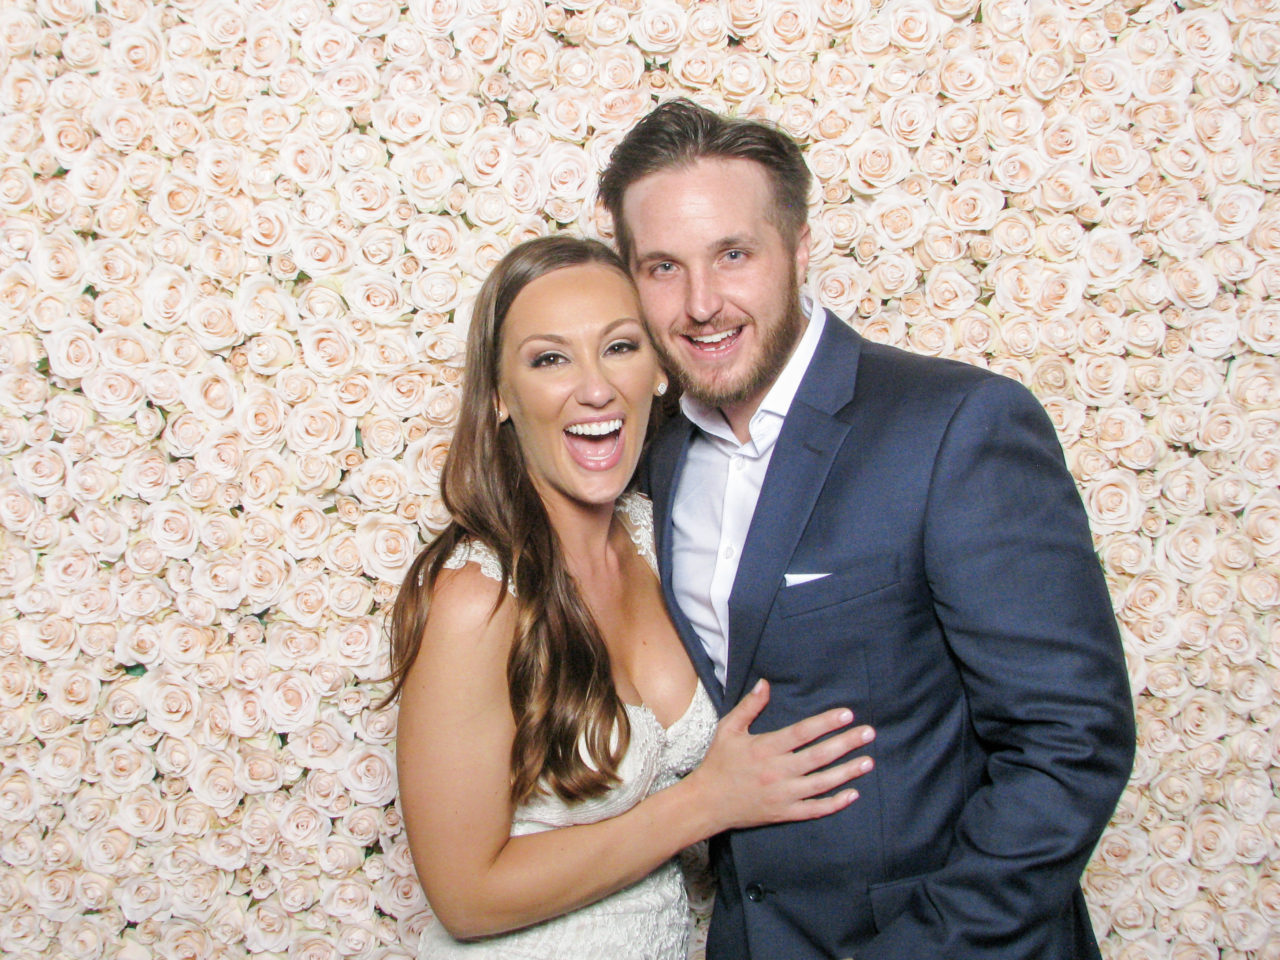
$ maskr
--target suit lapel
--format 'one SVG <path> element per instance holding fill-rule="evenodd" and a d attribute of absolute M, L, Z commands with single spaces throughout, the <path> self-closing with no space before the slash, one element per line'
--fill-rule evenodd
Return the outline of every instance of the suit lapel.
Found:
<path fill-rule="evenodd" d="M 850 424 L 836 415 L 852 400 L 861 338 L 840 320 L 828 312 L 826 328 L 790 408 L 775 447 L 745 543 L 729 603 L 730 647 L 724 701 L 732 706 L 742 696 L 752 660 L 765 623 L 792 556 L 822 490 L 835 457 L 850 430 Z"/>
<path fill-rule="evenodd" d="M 651 447 L 649 471 L 654 512 L 655 537 L 661 586 L 668 611 L 701 681 L 719 713 L 724 713 L 723 690 L 715 674 L 713 665 L 692 625 L 682 611 L 674 594 L 672 579 L 673 558 L 672 549 L 672 513 L 675 493 L 690 441 L 695 429 L 691 422 L 682 416 L 663 430 Z"/>

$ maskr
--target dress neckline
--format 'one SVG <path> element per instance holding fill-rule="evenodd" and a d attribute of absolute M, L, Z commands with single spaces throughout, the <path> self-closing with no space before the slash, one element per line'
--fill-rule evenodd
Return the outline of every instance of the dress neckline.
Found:
<path fill-rule="evenodd" d="M 669 735 L 688 720 L 693 713 L 703 687 L 700 679 L 695 678 L 694 689 L 688 704 L 683 713 L 668 726 L 663 726 L 652 709 L 642 702 L 638 704 L 633 704 L 623 700 L 623 706 L 630 712 L 637 712 L 650 718 L 657 727 L 662 730 L 664 734 Z"/>

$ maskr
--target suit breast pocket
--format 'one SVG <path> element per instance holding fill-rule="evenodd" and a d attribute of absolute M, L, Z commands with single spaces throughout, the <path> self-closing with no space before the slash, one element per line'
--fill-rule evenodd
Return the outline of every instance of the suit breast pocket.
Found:
<path fill-rule="evenodd" d="M 780 589 L 776 601 L 778 615 L 784 619 L 821 610 L 861 598 L 893 586 L 902 580 L 899 557 L 888 555 L 858 558 L 840 563 L 831 575 Z"/>

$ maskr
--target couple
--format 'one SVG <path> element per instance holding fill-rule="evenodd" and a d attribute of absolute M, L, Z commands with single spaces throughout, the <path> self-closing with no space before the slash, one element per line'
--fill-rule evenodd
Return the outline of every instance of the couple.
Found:
<path fill-rule="evenodd" d="M 413 564 L 393 614 L 401 799 L 415 863 L 438 921 L 423 934 L 421 958 L 683 958 L 689 932 L 675 853 L 708 837 L 718 881 L 708 960 L 1098 958 L 1078 879 L 1128 777 L 1134 736 L 1124 659 L 1081 505 L 1047 416 L 1019 385 L 969 366 L 915 356 L 868 342 L 798 293 L 808 262 L 808 173 L 796 144 L 775 129 L 672 100 L 643 119 L 615 149 L 600 190 L 614 218 L 621 260 L 597 243 L 552 236 L 513 249 L 482 287 L 472 318 L 461 417 L 443 477 L 453 523 Z M 682 412 L 654 437 L 640 472 L 651 501 L 628 491 L 667 372 L 683 388 Z"/>

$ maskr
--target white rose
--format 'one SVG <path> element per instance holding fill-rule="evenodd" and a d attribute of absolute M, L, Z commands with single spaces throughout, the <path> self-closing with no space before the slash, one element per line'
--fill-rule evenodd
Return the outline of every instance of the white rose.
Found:
<path fill-rule="evenodd" d="M 870 284 L 869 274 L 859 265 L 845 261 L 839 261 L 818 271 L 814 284 L 819 300 L 838 314 L 845 315 L 851 312 L 866 293 Z"/>
<path fill-rule="evenodd" d="M 229 816 L 243 800 L 243 793 L 236 783 L 234 758 L 225 751 L 206 748 L 198 752 L 187 778 L 188 786 L 195 797 L 208 806 L 218 815 L 224 817 Z"/>
<path fill-rule="evenodd" d="M 948 225 L 957 231 L 976 230 L 986 230 L 993 227 L 1004 203 L 1004 198 L 999 189 L 989 183 L 979 180 L 967 180 L 943 194 L 939 206 L 939 213 Z"/>
<path fill-rule="evenodd" d="M 320 452 L 334 453 L 353 446 L 355 423 L 353 419 L 342 414 L 329 399 L 317 396 L 296 405 L 289 413 L 285 434 L 287 444 L 291 450 L 302 452 Z"/>
<path fill-rule="evenodd" d="M 1241 318 L 1239 337 L 1247 346 L 1258 353 L 1270 356 L 1280 356 L 1280 303 L 1264 302 L 1247 311 Z"/>
<path fill-rule="evenodd" d="M 416 554 L 418 547 L 418 539 L 411 527 L 393 517 L 381 514 L 371 514 L 361 519 L 356 527 L 355 534 L 360 547 L 364 570 L 368 575 L 394 583 L 399 583 L 403 578 L 405 570 Z"/>
<path fill-rule="evenodd" d="M 1104 472 L 1088 485 L 1085 491 L 1084 501 L 1093 529 L 1101 533 L 1127 532 L 1137 530 L 1146 506 L 1138 488 L 1137 479 L 1131 471 L 1117 469 Z"/>
<path fill-rule="evenodd" d="M 279 600 L 294 571 L 293 559 L 281 550 L 271 549 L 251 548 L 245 551 L 241 560 L 242 574 L 238 585 L 243 589 L 244 600 L 254 612 L 264 611 Z"/>
<path fill-rule="evenodd" d="M 198 693 L 193 684 L 179 673 L 163 668 L 149 670 L 138 680 L 137 693 L 140 701 L 146 709 L 148 723 L 160 732 L 176 737 L 185 737 L 191 733 L 196 723 L 199 700 Z"/>
<path fill-rule="evenodd" d="M 854 189 L 864 194 L 873 195 L 904 179 L 909 172 L 910 162 L 909 155 L 903 147 L 893 141 L 882 131 L 870 129 L 861 134 L 849 149 L 849 180 Z"/>
<path fill-rule="evenodd" d="M 925 282 L 925 301 L 930 312 L 938 317 L 951 318 L 958 317 L 976 302 L 980 289 L 959 265 L 945 264 L 930 269 Z"/>
<path fill-rule="evenodd" d="M 1167 282 L 1171 297 L 1176 304 L 1188 308 L 1200 309 L 1209 305 L 1218 291 L 1218 280 L 1208 265 L 1198 260 L 1181 260 L 1172 262 L 1165 266 L 1163 272 Z"/>
<path fill-rule="evenodd" d="M 345 762 L 339 771 L 339 775 L 354 801 L 361 804 L 382 805 L 394 799 L 396 788 L 394 761 L 389 749 L 373 744 L 357 744 L 347 755 Z"/>
<path fill-rule="evenodd" d="M 83 739 L 70 737 L 59 737 L 47 741 L 41 750 L 33 771 L 39 781 L 55 794 L 74 792 L 80 786 L 88 755 Z"/>
<path fill-rule="evenodd" d="M 1184 12 L 1173 18 L 1169 30 L 1169 38 L 1172 45 L 1192 61 L 1198 70 L 1210 72 L 1229 61 L 1232 53 L 1232 44 L 1230 28 L 1226 19 L 1219 10 L 1195 9 Z"/>
<path fill-rule="evenodd" d="M 1072 162 L 1066 161 L 1053 165 L 1047 170 L 1036 190 L 1037 205 L 1058 213 L 1075 211 L 1095 200 L 1095 195 L 1078 165 Z"/>
<path fill-rule="evenodd" d="M 319 697 L 308 675 L 300 670 L 286 670 L 270 673 L 261 687 L 262 702 L 272 729 L 290 733 L 305 727 L 313 722 L 319 705 Z"/>
<path fill-rule="evenodd" d="M 274 793 L 284 784 L 284 770 L 274 750 L 255 747 L 242 741 L 234 759 L 234 774 L 236 786 L 247 795 Z"/>

